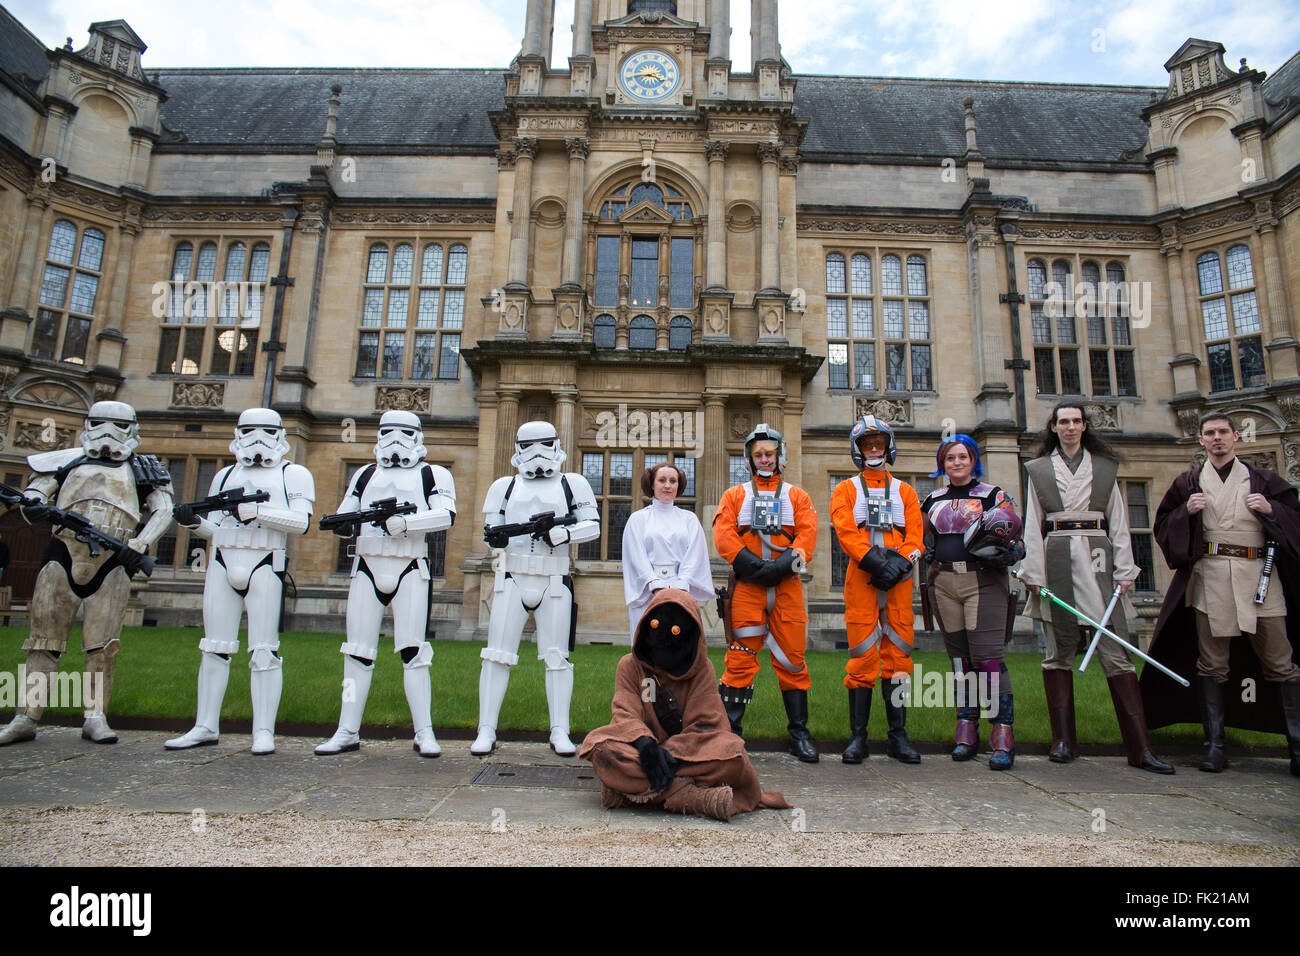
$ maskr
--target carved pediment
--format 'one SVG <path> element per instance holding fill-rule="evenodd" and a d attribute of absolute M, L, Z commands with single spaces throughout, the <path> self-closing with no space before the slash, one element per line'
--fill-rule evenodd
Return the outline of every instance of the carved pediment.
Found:
<path fill-rule="evenodd" d="M 649 223 L 671 225 L 676 221 L 668 212 L 648 200 L 643 200 L 619 217 L 619 223 Z"/>
<path fill-rule="evenodd" d="M 670 13 L 659 11 L 638 11 L 620 18 L 608 20 L 604 23 L 607 28 L 627 27 L 637 27 L 649 24 L 660 27 L 694 29 L 698 27 L 697 22 L 684 20 Z"/>
<path fill-rule="evenodd" d="M 32 403 L 43 407 L 65 409 L 84 413 L 89 407 L 84 397 L 74 389 L 58 383 L 49 381 L 37 381 L 25 385 L 16 391 L 12 399 L 17 402 Z"/>

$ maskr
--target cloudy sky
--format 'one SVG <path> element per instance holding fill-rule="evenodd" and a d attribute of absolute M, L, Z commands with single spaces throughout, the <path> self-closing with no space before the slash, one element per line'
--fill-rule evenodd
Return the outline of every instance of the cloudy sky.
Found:
<path fill-rule="evenodd" d="M 1162 85 L 1168 80 L 1161 65 L 1189 35 L 1224 43 L 1230 68 L 1245 56 L 1252 67 L 1272 72 L 1300 49 L 1300 5 L 1293 0 L 1010 0 L 989 6 L 958 0 L 789 0 L 781 6 L 780 32 L 784 55 L 796 72 Z M 90 21 L 125 18 L 148 45 L 145 68 L 191 66 L 504 67 L 519 49 L 526 0 L 224 0 L 216 17 L 204 6 L 148 0 L 9 0 L 8 9 L 48 46 L 60 46 L 70 34 L 77 49 L 85 44 Z M 749 0 L 732 0 L 733 60 L 747 66 Z M 555 61 L 562 66 L 569 50 L 573 0 L 557 0 Z"/>

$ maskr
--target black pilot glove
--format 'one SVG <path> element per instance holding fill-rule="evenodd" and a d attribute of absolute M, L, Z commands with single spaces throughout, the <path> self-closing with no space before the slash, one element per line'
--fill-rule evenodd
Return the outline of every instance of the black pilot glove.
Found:
<path fill-rule="evenodd" d="M 767 562 L 746 548 L 742 548 L 732 563 L 737 581 L 746 582 L 755 581 L 755 576 L 762 573 Z"/>
<path fill-rule="evenodd" d="M 859 563 L 859 567 L 870 575 L 870 582 L 873 587 L 884 590 L 889 590 L 911 575 L 912 563 L 897 551 L 874 545 Z"/>
<path fill-rule="evenodd" d="M 762 562 L 762 568 L 751 579 L 751 583 L 766 587 L 773 587 L 794 574 L 793 567 L 796 556 L 793 549 L 787 549 L 776 559 Z"/>
<path fill-rule="evenodd" d="M 651 790 L 659 791 L 669 787 L 676 775 L 678 762 L 672 755 L 658 745 L 651 736 L 642 736 L 633 743 L 639 754 L 639 764 L 649 780 Z"/>

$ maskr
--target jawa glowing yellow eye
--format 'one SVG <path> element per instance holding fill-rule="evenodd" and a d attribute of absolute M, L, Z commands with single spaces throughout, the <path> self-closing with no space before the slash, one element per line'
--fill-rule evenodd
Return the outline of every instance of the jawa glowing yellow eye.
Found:
<path fill-rule="evenodd" d="M 671 629 L 671 633 L 675 636 L 681 634 L 681 629 L 678 625 L 674 625 Z"/>
<path fill-rule="evenodd" d="M 652 629 L 659 629 L 659 623 L 658 619 L 652 619 L 650 625 Z"/>

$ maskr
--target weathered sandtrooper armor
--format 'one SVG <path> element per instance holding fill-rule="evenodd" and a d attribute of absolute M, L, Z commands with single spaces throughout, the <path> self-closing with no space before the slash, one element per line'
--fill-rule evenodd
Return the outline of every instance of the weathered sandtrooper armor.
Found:
<path fill-rule="evenodd" d="M 31 455 L 27 461 L 34 474 L 25 495 L 87 518 L 96 528 L 143 554 L 171 525 L 171 479 L 156 457 L 132 454 L 140 441 L 134 408 L 122 402 L 96 402 L 88 412 L 80 447 Z M 97 743 L 117 742 L 104 717 L 113 685 L 115 657 L 120 648 L 120 634 L 130 592 L 130 578 L 116 554 L 102 547 L 97 556 L 70 531 L 60 528 L 53 534 L 33 593 L 30 636 L 23 646 L 28 652 L 27 673 L 43 675 L 36 685 L 47 690 L 55 674 L 78 608 L 84 604 L 83 647 L 86 653 L 83 737 Z M 32 739 L 47 699 L 41 691 L 37 693 L 0 734 L 0 745 Z"/>

